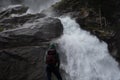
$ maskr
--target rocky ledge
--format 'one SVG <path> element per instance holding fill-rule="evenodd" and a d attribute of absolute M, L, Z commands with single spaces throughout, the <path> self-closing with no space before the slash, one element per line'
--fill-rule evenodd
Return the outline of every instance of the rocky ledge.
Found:
<path fill-rule="evenodd" d="M 56 18 L 48 17 L 47 17 L 43 14 L 40 13 L 36 14 L 27 14 L 20 16 L 10 16 L 13 14 L 13 12 L 9 13 L 9 15 L 4 15 L 4 17 L 0 18 L 0 22 L 4 25 L 0 26 L 1 30 L 0 35 L 0 73 L 0 80 L 45 80 L 45 70 L 44 57 L 45 51 L 47 50 L 50 41 L 61 36 L 63 31 L 63 27 L 60 20 Z M 6 23 L 8 23 L 12 26 L 8 27 L 10 28 L 6 27 Z M 24 10 L 20 10 L 22 14 L 23 11 Z M 15 14 L 17 14 L 18 13 L 14 13 Z M 14 8 L 16 7 L 11 7 Z"/>

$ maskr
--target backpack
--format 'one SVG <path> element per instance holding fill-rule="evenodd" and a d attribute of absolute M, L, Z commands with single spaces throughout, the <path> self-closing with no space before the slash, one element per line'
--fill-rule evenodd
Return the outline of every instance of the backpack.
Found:
<path fill-rule="evenodd" d="M 46 59 L 46 64 L 55 65 L 56 65 L 57 61 L 57 55 L 56 50 L 52 50 L 54 49 L 50 50 L 47 52 Z"/>

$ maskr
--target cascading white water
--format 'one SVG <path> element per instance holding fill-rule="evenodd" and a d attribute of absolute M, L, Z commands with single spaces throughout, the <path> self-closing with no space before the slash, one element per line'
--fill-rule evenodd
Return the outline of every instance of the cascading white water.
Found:
<path fill-rule="evenodd" d="M 11 4 L 11 1 L 7 0 L 6 1 L 4 0 L 0 0 L 0 11 L 4 10 L 2 9 Z"/>
<path fill-rule="evenodd" d="M 54 3 L 61 1 L 59 0 L 23 0 L 19 1 L 13 0 L 1 0 L 0 3 L 0 9 L 6 7 L 11 6 L 9 5 L 21 4 L 29 7 L 29 9 L 27 13 L 38 13 L 45 9 L 49 8 L 50 7 L 52 6 L 50 5 L 56 4 Z"/>
<path fill-rule="evenodd" d="M 0 0 L 0 7 L 4 7 L 11 4 L 11 1 L 9 0 Z"/>
<path fill-rule="evenodd" d="M 79 26 L 75 21 L 70 19 L 69 17 L 64 17 L 66 18 L 60 18 L 63 24 L 64 28 L 64 33 L 62 37 L 58 40 L 59 45 L 60 45 L 59 49 L 61 52 L 61 67 L 65 72 L 66 73 L 65 78 L 67 80 L 120 80 L 120 71 L 118 67 L 118 63 L 109 55 L 107 48 L 107 44 L 103 42 L 101 42 L 94 36 L 90 35 L 90 33 L 79 28 Z M 56 2 L 60 0 L 26 0 L 22 2 L 24 3 L 22 4 L 29 6 L 30 8 L 29 12 L 40 12 L 40 11 L 49 7 Z M 8 3 L 4 6 L 12 4 L 10 3 L 12 2 L 8 2 Z"/>
<path fill-rule="evenodd" d="M 61 0 L 24 0 L 24 4 L 28 6 L 29 6 L 30 9 L 29 9 L 28 13 L 37 13 L 42 11 L 43 10 L 48 8 L 52 5 Z"/>
<path fill-rule="evenodd" d="M 118 67 L 118 63 L 110 56 L 108 52 L 107 45 L 105 42 L 100 42 L 95 36 L 91 35 L 90 34 L 90 33 L 81 29 L 80 28 L 78 24 L 73 20 L 68 17 L 64 17 L 66 18 L 60 18 L 62 23 L 64 27 L 64 32 L 61 38 L 58 40 L 57 41 L 60 47 L 59 46 L 59 51 L 61 51 L 61 55 L 60 53 L 61 59 L 61 68 L 64 70 L 67 75 L 65 75 L 65 79 L 68 80 L 120 80 L 120 71 Z"/>

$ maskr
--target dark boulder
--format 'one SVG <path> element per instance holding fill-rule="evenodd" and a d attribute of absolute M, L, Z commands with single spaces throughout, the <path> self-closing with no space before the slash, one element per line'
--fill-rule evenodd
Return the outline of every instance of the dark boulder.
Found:
<path fill-rule="evenodd" d="M 8 30 L 1 32 L 0 33 L 0 70 L 0 80 L 46 80 L 45 72 L 45 68 L 44 57 L 45 53 L 48 48 L 49 44 L 49 41 L 58 37 L 62 34 L 63 30 L 63 27 L 59 19 L 55 18 L 51 18 L 50 17 L 46 18 L 43 18 L 31 20 L 27 21 L 22 27 L 14 29 Z"/>
<path fill-rule="evenodd" d="M 49 41 L 54 38 L 58 37 L 62 34 L 63 28 L 61 23 L 59 19 L 54 18 L 50 18 L 50 17 L 48 18 L 44 18 L 33 20 L 30 21 L 24 24 L 23 27 L 18 28 L 4 31 L 0 33 L 0 40 L 1 38 L 0 44 L 3 46 L 0 46 L 1 50 L 3 48 L 15 47 L 17 46 L 34 45 L 38 45 L 42 42 L 46 42 Z M 7 42 L 2 42 L 5 40 Z"/>
<path fill-rule="evenodd" d="M 0 20 L 0 27 L 5 29 L 9 29 L 14 28 L 21 26 L 25 23 L 30 20 L 34 20 L 40 18 L 42 18 L 46 16 L 47 15 L 39 13 L 37 14 L 28 14 L 20 16 L 12 17 L 4 18 Z"/>
<path fill-rule="evenodd" d="M 0 52 L 0 66 L 1 64 L 0 69 L 0 80 L 44 80 L 46 79 L 45 72 L 44 56 L 45 50 L 46 52 L 47 47 L 34 46 L 29 46 L 31 47 L 27 46 L 29 47 L 21 47 L 12 49 L 8 49 L 4 51 Z M 45 44 L 43 45 L 45 46 Z"/>
<path fill-rule="evenodd" d="M 119 30 L 115 32 L 114 31 L 114 35 L 110 38 L 106 40 L 108 41 L 105 41 L 108 43 L 108 47 L 111 54 L 120 64 L 120 31 Z"/>
<path fill-rule="evenodd" d="M 0 27 L 8 29 L 10 30 L 5 30 L 1 32 L 0 33 L 0 72 L 0 80 L 45 80 L 46 78 L 45 73 L 45 69 L 44 56 L 47 49 L 49 45 L 49 41 L 58 37 L 62 34 L 63 30 L 63 27 L 59 19 L 55 18 L 46 17 L 45 15 L 40 13 L 36 14 L 29 14 L 18 16 L 11 17 L 10 15 L 12 14 L 11 12 L 8 16 L 8 14 L 6 14 L 2 17 L 1 18 L 0 23 Z M 14 14 L 18 14 L 19 12 L 18 13 L 14 13 Z M 12 28 L 14 29 L 11 29 Z"/>

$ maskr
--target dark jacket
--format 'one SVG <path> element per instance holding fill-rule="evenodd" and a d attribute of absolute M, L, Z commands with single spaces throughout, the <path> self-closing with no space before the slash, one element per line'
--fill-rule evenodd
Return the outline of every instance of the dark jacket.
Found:
<path fill-rule="evenodd" d="M 55 57 L 57 62 L 56 63 L 54 66 L 59 67 L 60 65 L 60 61 L 58 51 L 57 53 L 56 49 L 49 49 L 46 51 L 45 58 L 45 63 L 46 61 L 46 57 L 49 51 L 50 50 L 54 50 L 55 52 Z M 51 64 L 46 64 L 49 65 Z"/>

